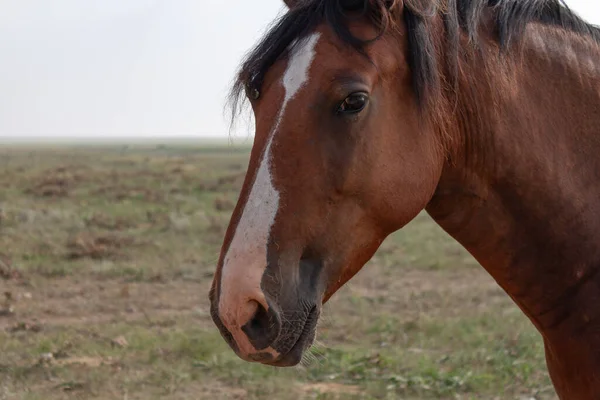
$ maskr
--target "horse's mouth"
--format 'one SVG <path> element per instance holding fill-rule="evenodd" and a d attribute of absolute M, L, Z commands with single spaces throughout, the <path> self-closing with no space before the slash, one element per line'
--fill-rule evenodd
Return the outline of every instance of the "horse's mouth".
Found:
<path fill-rule="evenodd" d="M 304 353 L 312 344 L 316 335 L 316 328 L 320 312 L 316 305 L 310 312 L 304 322 L 302 330 L 296 342 L 289 352 L 280 356 L 277 360 L 273 361 L 263 362 L 268 365 L 278 367 L 288 367 L 295 366 L 301 362 Z"/>

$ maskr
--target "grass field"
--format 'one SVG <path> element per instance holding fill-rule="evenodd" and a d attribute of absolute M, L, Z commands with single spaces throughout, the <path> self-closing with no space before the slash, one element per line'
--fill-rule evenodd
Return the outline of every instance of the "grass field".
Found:
<path fill-rule="evenodd" d="M 229 349 L 210 320 L 207 295 L 224 232 L 243 179 L 248 155 L 247 149 L 214 145 L 201 147 L 149 145 L 145 147 L 114 146 L 4 147 L 0 152 L 0 399 L 511 399 L 556 399 L 547 374 L 540 337 L 523 315 L 478 264 L 424 214 L 387 240 L 366 267 L 326 305 L 311 361 L 293 369 L 277 369 L 241 362 Z"/>

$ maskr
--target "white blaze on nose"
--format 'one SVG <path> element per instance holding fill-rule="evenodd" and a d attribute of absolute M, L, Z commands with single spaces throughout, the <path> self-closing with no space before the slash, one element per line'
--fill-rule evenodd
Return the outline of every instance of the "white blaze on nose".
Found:
<path fill-rule="evenodd" d="M 223 263 L 220 287 L 219 312 L 223 323 L 234 337 L 240 351 L 245 355 L 256 351 L 242 331 L 240 325 L 247 323 L 251 315 L 244 315 L 245 306 L 249 300 L 256 300 L 266 306 L 260 285 L 267 263 L 267 246 L 271 229 L 279 207 L 279 191 L 274 187 L 271 172 L 271 146 L 289 102 L 307 82 L 309 70 L 315 55 L 315 48 L 320 35 L 316 33 L 308 37 L 296 46 L 290 57 L 282 82 L 285 93 L 284 99 L 268 138 L 253 185 Z M 269 349 L 276 357 L 276 351 Z"/>

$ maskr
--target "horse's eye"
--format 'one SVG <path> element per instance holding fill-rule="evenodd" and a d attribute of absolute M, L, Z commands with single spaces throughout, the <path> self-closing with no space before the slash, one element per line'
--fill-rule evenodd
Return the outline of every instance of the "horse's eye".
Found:
<path fill-rule="evenodd" d="M 258 76 L 254 76 L 246 82 L 245 89 L 247 97 L 252 100 L 258 100 L 261 94 L 259 88 L 260 88 L 260 84 Z"/>
<path fill-rule="evenodd" d="M 258 100 L 260 96 L 260 93 L 258 89 L 249 85 L 246 88 L 246 93 L 247 97 L 253 100 Z"/>
<path fill-rule="evenodd" d="M 368 102 L 368 95 L 363 92 L 358 92 L 352 94 L 345 99 L 339 106 L 337 112 L 345 114 L 353 114 L 358 113 L 363 110 L 366 106 Z"/>

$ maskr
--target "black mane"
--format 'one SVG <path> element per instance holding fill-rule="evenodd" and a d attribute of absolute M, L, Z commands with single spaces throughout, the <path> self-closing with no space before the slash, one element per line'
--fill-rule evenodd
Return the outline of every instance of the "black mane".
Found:
<path fill-rule="evenodd" d="M 413 86 L 417 99 L 422 105 L 426 103 L 431 92 L 439 89 L 440 84 L 438 55 L 435 50 L 429 21 L 432 16 L 442 16 L 445 29 L 445 51 L 456 53 L 447 55 L 456 59 L 460 48 L 458 43 L 461 31 L 468 35 L 473 41 L 477 41 L 477 32 L 487 10 L 492 12 L 496 22 L 496 37 L 501 48 L 505 49 L 521 36 L 527 24 L 533 22 L 560 27 L 568 31 L 590 37 L 600 44 L 600 28 L 587 23 L 567 7 L 563 0 L 403 0 L 404 7 L 401 11 L 398 5 L 389 6 L 390 0 L 365 0 L 364 14 L 370 19 L 381 35 L 388 29 L 392 29 L 396 20 L 403 18 L 408 32 L 409 66 L 413 74 Z M 265 74 L 278 59 L 285 56 L 295 41 L 307 35 L 322 22 L 326 22 L 342 40 L 360 52 L 367 43 L 351 35 L 346 25 L 347 17 L 338 0 L 305 0 L 302 5 L 282 16 L 274 25 L 255 48 L 248 54 L 234 83 L 230 96 L 234 118 L 237 112 L 245 91 L 250 90 L 258 94 Z"/>

